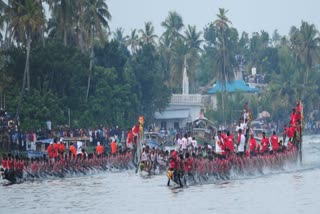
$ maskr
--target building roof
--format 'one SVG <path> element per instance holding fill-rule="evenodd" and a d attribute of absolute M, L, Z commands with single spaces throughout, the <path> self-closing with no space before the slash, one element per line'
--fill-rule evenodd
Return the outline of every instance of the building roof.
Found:
<path fill-rule="evenodd" d="M 254 93 L 258 93 L 259 91 L 260 90 L 256 88 L 252 88 L 245 84 L 244 80 L 234 80 L 234 81 L 226 83 L 226 87 L 225 90 L 230 93 L 233 93 L 237 91 L 241 92 Z M 222 92 L 223 87 L 220 81 L 216 81 L 216 82 L 210 90 L 209 88 L 208 94 L 214 94 L 218 92 Z"/>
<path fill-rule="evenodd" d="M 182 119 L 189 118 L 189 110 L 183 109 L 177 109 L 173 110 L 164 110 L 166 111 L 159 113 L 161 112 L 156 112 L 154 116 L 156 120 L 157 119 L 163 119 L 161 120 L 168 119 Z"/>

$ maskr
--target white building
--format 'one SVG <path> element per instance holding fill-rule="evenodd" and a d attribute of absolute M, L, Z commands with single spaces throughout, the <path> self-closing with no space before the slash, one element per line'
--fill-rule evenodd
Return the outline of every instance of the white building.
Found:
<path fill-rule="evenodd" d="M 184 63 L 182 87 L 182 94 L 172 94 L 171 101 L 168 107 L 162 112 L 156 112 L 154 116 L 156 122 L 156 126 L 162 128 L 167 129 L 174 128 L 176 129 L 185 127 L 187 123 L 191 122 L 199 117 L 200 113 L 203 108 L 202 95 L 200 94 L 189 94 L 189 82 L 187 74 L 186 61 L 185 59 Z"/>
<path fill-rule="evenodd" d="M 168 129 L 169 128 L 174 128 L 176 129 L 185 127 L 187 123 L 191 122 L 199 117 L 200 112 L 203 108 L 202 99 L 202 94 L 172 94 L 171 101 L 168 107 L 162 112 L 156 112 L 155 114 L 156 126 L 162 128 Z"/>

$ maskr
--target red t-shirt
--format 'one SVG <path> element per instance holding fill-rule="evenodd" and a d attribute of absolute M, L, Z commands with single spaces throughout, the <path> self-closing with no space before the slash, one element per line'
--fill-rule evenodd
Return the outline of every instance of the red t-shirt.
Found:
<path fill-rule="evenodd" d="M 278 136 L 277 135 L 273 135 L 272 137 L 271 135 L 271 139 L 272 149 L 275 150 L 279 149 L 278 138 Z"/>
<path fill-rule="evenodd" d="M 234 152 L 234 150 L 233 137 L 231 136 L 229 136 L 226 141 L 226 148 L 228 148 L 231 154 L 232 153 Z"/>
<path fill-rule="evenodd" d="M 293 138 L 294 136 L 294 130 L 295 130 L 293 126 L 291 127 L 289 127 L 288 130 L 288 136 L 289 138 Z"/>
<path fill-rule="evenodd" d="M 261 141 L 261 147 L 262 145 L 261 152 L 264 152 L 268 150 L 269 143 L 269 139 L 267 138 L 263 138 Z"/>
<path fill-rule="evenodd" d="M 290 117 L 292 125 L 294 126 L 295 125 L 297 121 L 297 117 L 296 113 L 292 113 Z"/>
<path fill-rule="evenodd" d="M 249 146 L 250 152 L 255 151 L 256 147 L 256 139 L 255 138 L 251 138 L 249 142 Z"/>
<path fill-rule="evenodd" d="M 186 172 L 190 172 L 192 169 L 192 164 L 193 166 L 191 158 L 189 158 L 185 161 L 184 166 L 184 171 Z"/>
<path fill-rule="evenodd" d="M 8 163 L 8 161 L 6 160 L 2 160 L 2 165 L 4 169 L 8 169 L 9 168 Z"/>
<path fill-rule="evenodd" d="M 170 158 L 170 162 L 169 165 L 170 163 L 170 168 L 175 169 L 177 168 L 177 159 L 173 157 Z"/>

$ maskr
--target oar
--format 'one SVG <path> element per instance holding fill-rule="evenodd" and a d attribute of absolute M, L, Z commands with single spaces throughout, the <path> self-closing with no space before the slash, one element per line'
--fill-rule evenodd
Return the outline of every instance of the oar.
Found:
<path fill-rule="evenodd" d="M 137 166 L 136 169 L 135 173 L 138 173 L 138 171 L 140 167 L 140 162 L 142 161 L 139 161 Z"/>
<path fill-rule="evenodd" d="M 27 170 L 25 168 L 25 170 L 29 176 L 32 176 L 30 177 L 35 178 L 35 176 Z"/>

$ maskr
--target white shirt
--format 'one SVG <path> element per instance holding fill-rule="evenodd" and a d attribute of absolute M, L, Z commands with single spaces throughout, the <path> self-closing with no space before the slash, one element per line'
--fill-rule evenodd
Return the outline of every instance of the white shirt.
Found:
<path fill-rule="evenodd" d="M 246 133 L 247 126 L 248 125 L 244 122 L 240 124 L 241 130 L 242 128 L 242 133 Z"/>
<path fill-rule="evenodd" d="M 247 118 L 248 120 L 249 112 L 248 114 L 247 112 L 243 114 L 244 118 L 244 122 Z"/>
<path fill-rule="evenodd" d="M 215 145 L 215 151 L 217 154 L 221 154 L 223 151 L 222 147 L 220 146 L 218 142 L 220 141 L 223 145 L 223 140 L 221 137 L 219 140 L 219 137 L 216 137 L 215 140 L 216 140 Z"/>
<path fill-rule="evenodd" d="M 240 142 L 238 146 L 238 150 L 236 151 L 240 152 L 244 152 L 245 141 L 246 139 L 244 135 L 242 134 L 241 133 Z"/>
<path fill-rule="evenodd" d="M 181 140 L 181 144 L 180 149 L 182 150 L 187 148 L 187 140 L 184 136 Z"/>
<path fill-rule="evenodd" d="M 148 154 L 144 151 L 141 156 L 141 161 L 147 161 L 148 159 Z"/>
<path fill-rule="evenodd" d="M 191 146 L 192 144 L 192 137 L 188 137 L 187 142 L 187 146 Z"/>
<path fill-rule="evenodd" d="M 82 152 L 82 150 L 81 152 L 82 148 L 82 142 L 81 141 L 77 141 L 77 154 L 83 153 Z"/>
<path fill-rule="evenodd" d="M 175 144 L 180 146 L 181 144 L 181 139 L 179 137 L 175 142 Z"/>
<path fill-rule="evenodd" d="M 195 140 L 190 141 L 192 142 L 192 145 L 195 149 L 197 146 L 197 141 Z"/>

